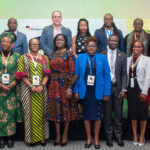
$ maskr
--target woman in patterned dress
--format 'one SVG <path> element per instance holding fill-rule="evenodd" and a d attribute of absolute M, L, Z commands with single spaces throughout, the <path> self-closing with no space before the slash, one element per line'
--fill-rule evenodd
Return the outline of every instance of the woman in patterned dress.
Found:
<path fill-rule="evenodd" d="M 75 57 L 76 59 L 77 57 L 77 55 L 82 53 L 86 53 L 87 52 L 86 49 L 85 45 L 85 41 L 87 38 L 87 37 L 91 36 L 90 32 L 89 31 L 88 21 L 85 19 L 83 18 L 79 20 L 78 25 L 77 31 L 77 35 L 74 36 L 72 40 L 72 50 Z"/>
<path fill-rule="evenodd" d="M 63 146 L 67 145 L 68 137 L 68 132 L 69 122 L 78 118 L 79 117 L 76 103 L 72 98 L 71 100 L 72 92 L 72 86 L 76 80 L 77 78 L 74 73 L 75 67 L 73 54 L 69 51 L 66 36 L 62 34 L 59 34 L 55 37 L 54 42 L 54 51 L 50 54 L 49 58 L 50 60 L 51 76 L 48 91 L 48 107 L 47 111 L 48 111 L 47 115 L 49 120 L 55 122 L 56 132 L 56 139 L 54 143 L 55 146 L 60 144 L 61 137 L 60 132 L 60 122 L 64 122 L 64 131 L 62 137 L 61 146 Z"/>
<path fill-rule="evenodd" d="M 49 138 L 49 130 L 48 123 L 46 120 L 46 111 L 47 95 L 47 91 L 46 84 L 49 78 L 50 72 L 49 66 L 49 62 L 47 57 L 38 53 L 39 47 L 40 47 L 39 40 L 34 38 L 29 41 L 29 46 L 30 52 L 24 55 L 22 55 L 19 61 L 18 67 L 16 75 L 16 80 L 21 80 L 21 89 L 20 87 L 21 100 L 23 108 L 24 117 L 25 129 L 25 139 L 26 143 L 30 146 L 34 146 L 39 142 L 42 146 L 46 146 L 45 140 Z"/>
<path fill-rule="evenodd" d="M 16 39 L 14 34 L 10 32 L 5 32 L 1 34 L 1 41 L 0 39 L 2 49 L 0 55 L 0 148 L 4 148 L 5 144 L 4 141 L 4 137 L 8 137 L 8 139 L 7 144 L 10 148 L 14 146 L 14 143 L 11 137 L 16 133 L 16 123 L 17 121 L 21 121 L 21 115 L 19 98 L 17 95 L 16 90 L 15 73 L 17 69 L 17 61 L 20 56 L 19 54 L 14 52 L 11 50 L 11 46 L 15 40 Z"/>

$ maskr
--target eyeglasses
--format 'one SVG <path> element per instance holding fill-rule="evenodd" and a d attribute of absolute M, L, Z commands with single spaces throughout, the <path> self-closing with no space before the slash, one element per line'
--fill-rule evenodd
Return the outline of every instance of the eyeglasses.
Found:
<path fill-rule="evenodd" d="M 86 46 L 90 48 L 94 48 L 98 45 L 88 45 Z"/>
<path fill-rule="evenodd" d="M 30 46 L 39 46 L 41 44 L 30 44 Z"/>
<path fill-rule="evenodd" d="M 140 23 L 134 23 L 135 26 L 142 26 L 144 24 Z"/>
<path fill-rule="evenodd" d="M 143 46 L 133 46 L 133 48 L 141 48 Z"/>

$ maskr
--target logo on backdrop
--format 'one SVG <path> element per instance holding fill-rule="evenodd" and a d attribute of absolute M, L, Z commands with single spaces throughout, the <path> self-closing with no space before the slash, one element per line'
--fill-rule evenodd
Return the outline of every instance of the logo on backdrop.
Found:
<path fill-rule="evenodd" d="M 28 30 L 32 30 L 36 31 L 39 30 L 43 30 L 43 27 L 39 26 L 35 26 L 31 27 L 32 26 L 26 26 L 27 31 Z"/>

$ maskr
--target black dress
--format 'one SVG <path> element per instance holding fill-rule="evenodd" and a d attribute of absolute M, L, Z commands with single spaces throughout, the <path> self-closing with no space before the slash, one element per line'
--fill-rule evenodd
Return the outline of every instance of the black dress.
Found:
<path fill-rule="evenodd" d="M 103 101 L 101 100 L 97 100 L 95 96 L 95 84 L 94 82 L 94 86 L 90 86 L 86 84 L 87 85 L 86 88 L 86 92 L 85 96 L 83 100 L 82 107 L 83 105 L 83 120 L 101 120 L 102 116 L 102 107 Z M 96 59 L 95 59 L 91 62 L 92 70 L 92 75 L 96 76 Z M 90 70 L 88 60 L 87 58 L 86 68 L 85 75 L 85 83 L 87 83 L 87 78 L 89 74 Z M 89 58 L 92 59 L 92 58 L 93 57 Z"/>
<path fill-rule="evenodd" d="M 132 69 L 130 66 L 129 73 L 129 83 L 127 92 L 128 98 L 128 114 L 130 119 L 133 120 L 143 120 L 143 121 L 148 119 L 148 102 L 146 101 L 147 102 L 142 102 L 139 97 L 139 96 L 141 93 L 141 89 L 139 87 L 136 76 L 136 72 L 137 64 L 136 67 L 134 69 L 134 88 L 132 88 L 130 87 L 131 81 L 131 77 Z"/>
<path fill-rule="evenodd" d="M 76 52 L 77 54 L 86 53 L 87 51 L 86 52 L 85 40 L 86 40 L 88 36 L 87 35 L 83 36 L 79 35 L 78 37 L 77 35 L 76 42 Z"/>

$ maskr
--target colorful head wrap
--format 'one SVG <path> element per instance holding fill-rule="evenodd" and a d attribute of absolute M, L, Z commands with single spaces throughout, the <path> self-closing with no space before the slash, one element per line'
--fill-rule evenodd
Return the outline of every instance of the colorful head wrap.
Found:
<path fill-rule="evenodd" d="M 9 37 L 7 38 L 11 39 L 11 44 L 15 42 L 16 41 L 16 37 L 14 33 L 7 31 L 6 31 L 2 33 L 0 37 L 0 42 L 2 38 L 3 39 L 5 37 Z"/>

